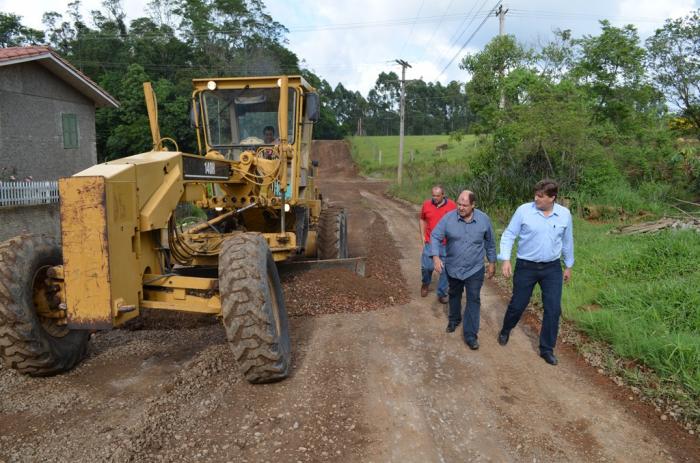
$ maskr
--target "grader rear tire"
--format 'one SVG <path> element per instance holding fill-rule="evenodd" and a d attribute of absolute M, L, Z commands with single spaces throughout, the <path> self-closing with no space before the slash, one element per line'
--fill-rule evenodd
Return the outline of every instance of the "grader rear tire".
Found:
<path fill-rule="evenodd" d="M 70 370 L 81 361 L 85 353 L 90 332 L 82 330 L 72 330 L 55 323 L 56 319 L 40 317 L 34 304 L 34 299 L 37 291 L 41 291 L 42 280 L 48 267 L 62 264 L 61 250 L 53 240 L 43 235 L 22 235 L 0 243 L 0 356 L 5 366 L 32 376 L 47 376 Z"/>
<path fill-rule="evenodd" d="M 219 287 L 224 325 L 227 337 L 242 375 L 251 383 L 266 383 L 282 380 L 288 376 L 291 363 L 291 350 L 287 316 L 278 272 L 265 239 L 259 233 L 241 233 L 224 240 L 219 258 Z"/>
<path fill-rule="evenodd" d="M 342 259 L 348 257 L 347 228 L 347 219 L 344 209 L 339 207 L 329 207 L 321 211 L 318 224 L 317 247 L 319 259 Z"/>

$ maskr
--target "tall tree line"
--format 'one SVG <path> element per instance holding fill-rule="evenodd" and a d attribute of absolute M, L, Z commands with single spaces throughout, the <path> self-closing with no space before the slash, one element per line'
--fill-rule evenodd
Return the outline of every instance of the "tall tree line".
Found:
<path fill-rule="evenodd" d="M 99 109 L 97 115 L 97 147 L 100 160 L 112 159 L 149 149 L 150 139 L 141 83 L 147 80 L 153 82 L 159 101 L 162 132 L 177 140 L 182 149 L 193 151 L 195 141 L 188 110 L 191 79 L 212 76 L 246 76 L 302 73 L 320 92 L 323 104 L 321 119 L 315 130 L 315 138 L 339 138 L 358 133 L 368 135 L 394 135 L 398 133 L 398 98 L 400 83 L 396 73 L 381 73 L 367 97 L 338 84 L 335 88 L 309 70 L 301 69 L 298 57 L 286 47 L 286 28 L 270 16 L 261 0 L 153 0 L 147 4 L 145 15 L 127 22 L 121 0 L 104 0 L 100 10 L 91 10 L 87 18 L 82 15 L 80 0 L 69 3 L 65 12 L 50 11 L 43 14 L 43 31 L 25 27 L 18 16 L 0 12 L 0 47 L 47 44 L 118 99 L 122 106 L 118 109 Z M 466 129 L 471 119 L 463 84 L 452 82 L 447 86 L 419 81 L 407 83 L 407 134 L 433 134 Z"/>
<path fill-rule="evenodd" d="M 530 49 L 517 42 L 513 36 L 498 36 L 481 51 L 464 57 L 460 65 L 472 75 L 466 86 L 471 111 L 479 117 L 472 126 L 474 132 L 488 134 L 479 158 L 473 163 L 469 181 L 486 202 L 498 202 L 499 198 L 529 198 L 532 184 L 542 177 L 560 178 L 565 190 L 586 198 L 618 195 L 624 186 L 656 198 L 665 195 L 700 194 L 700 159 L 696 143 L 689 143 L 687 138 L 700 136 L 700 45 L 700 18 L 696 12 L 682 19 L 670 20 L 643 44 L 634 26 L 615 27 L 607 21 L 600 21 L 600 34 L 574 38 L 569 30 L 557 32 L 555 40 L 540 49 Z"/>
<path fill-rule="evenodd" d="M 47 43 L 122 102 L 119 109 L 99 109 L 97 116 L 98 155 L 102 161 L 150 149 L 150 139 L 141 82 L 152 81 L 159 99 L 162 131 L 179 142 L 181 148 L 192 152 L 195 142 L 188 111 L 192 77 L 301 74 L 321 92 L 322 103 L 321 119 L 314 130 L 316 138 L 340 138 L 347 135 L 398 135 L 400 79 L 395 72 L 381 72 L 366 97 L 340 83 L 333 88 L 326 80 L 301 67 L 298 57 L 286 47 L 286 28 L 267 13 L 262 0 L 150 0 L 144 16 L 127 22 L 120 0 L 104 0 L 100 10 L 91 10 L 88 18 L 82 17 L 80 0 L 74 0 L 64 12 L 47 11 L 43 17 L 44 31 L 25 27 L 18 16 L 0 12 L 0 47 Z M 559 32 L 557 39 L 539 51 L 528 50 L 510 37 L 496 39 L 480 53 L 466 57 L 461 64 L 471 75 L 469 82 L 431 83 L 419 79 L 406 82 L 406 133 L 418 135 L 460 132 L 493 133 L 521 119 L 530 110 L 554 115 L 564 105 L 580 119 L 584 115 L 589 119 L 572 123 L 571 128 L 594 127 L 596 138 L 609 143 L 624 136 L 636 143 L 650 133 L 667 133 L 641 129 L 662 126 L 669 120 L 666 102 L 673 102 L 676 125 L 694 134 L 700 133 L 700 18 L 696 12 L 684 18 L 668 21 L 643 46 L 633 26 L 618 28 L 602 21 L 600 35 L 573 39 L 570 31 Z M 546 129 L 560 127 L 566 120 L 551 116 L 547 123 L 531 126 Z M 542 133 L 525 141 L 561 139 L 554 133 Z M 629 167 L 629 171 L 649 172 L 651 163 Z M 691 171 L 699 170 L 692 155 L 684 159 Z M 500 149 L 505 153 L 514 141 L 505 136 Z M 500 94 L 506 95 L 506 111 L 499 109 Z M 627 149 L 635 143 L 620 143 L 621 149 Z M 547 144 L 543 142 L 539 151 L 547 151 Z"/>
<path fill-rule="evenodd" d="M 320 89 L 323 100 L 327 102 L 327 111 L 338 124 L 338 133 L 344 135 L 399 135 L 399 111 L 400 79 L 395 72 L 381 72 L 378 77 L 373 88 L 369 92 L 366 99 L 360 92 L 348 90 L 341 82 L 334 89 L 324 80 L 318 81 L 316 85 Z M 426 83 L 421 79 L 406 81 L 406 101 L 405 134 L 412 135 L 445 134 L 455 132 L 466 132 L 475 118 L 469 108 L 464 83 L 453 81 L 444 87 L 441 83 Z"/>

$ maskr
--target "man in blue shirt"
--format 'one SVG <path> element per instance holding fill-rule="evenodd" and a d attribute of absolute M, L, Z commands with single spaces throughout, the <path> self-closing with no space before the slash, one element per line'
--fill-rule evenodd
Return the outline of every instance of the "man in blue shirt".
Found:
<path fill-rule="evenodd" d="M 517 237 L 519 237 L 516 265 L 513 277 L 513 288 L 512 297 L 506 311 L 498 342 L 504 346 L 508 343 L 510 332 L 517 324 L 530 300 L 535 284 L 540 284 L 544 309 L 539 345 L 540 356 L 549 364 L 556 365 L 558 361 L 553 352 L 558 332 L 561 309 L 562 283 L 570 280 L 572 267 L 574 263 L 572 215 L 567 208 L 555 203 L 558 193 L 558 184 L 552 180 L 545 179 L 537 183 L 534 188 L 535 197 L 533 202 L 521 205 L 516 211 L 501 238 L 499 260 L 503 261 L 502 270 L 504 277 L 509 278 L 512 272 L 510 259 L 512 247 Z M 562 256 L 565 268 L 562 273 L 561 260 Z"/>
<path fill-rule="evenodd" d="M 446 238 L 446 251 L 444 269 L 448 277 L 449 312 L 447 332 L 453 332 L 462 320 L 462 308 L 461 304 L 462 292 L 466 289 L 467 299 L 464 309 L 463 335 L 466 343 L 471 350 L 479 349 L 478 336 L 480 317 L 480 291 L 483 284 L 485 274 L 490 278 L 494 276 L 496 258 L 495 239 L 490 219 L 486 214 L 475 208 L 475 196 L 473 192 L 466 190 L 459 195 L 457 202 L 457 209 L 447 213 L 431 232 L 431 254 L 436 272 L 443 272 L 443 266 L 439 256 L 441 242 Z M 484 257 L 488 260 L 488 269 L 484 269 Z"/>

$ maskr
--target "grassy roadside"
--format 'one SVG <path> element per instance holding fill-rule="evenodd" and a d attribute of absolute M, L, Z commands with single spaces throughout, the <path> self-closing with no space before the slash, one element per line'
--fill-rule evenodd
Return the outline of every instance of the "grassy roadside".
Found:
<path fill-rule="evenodd" d="M 430 188 L 437 178 L 443 184 L 449 197 L 454 198 L 462 187 L 460 180 L 469 170 L 469 160 L 483 140 L 473 135 L 464 135 L 460 141 L 451 139 L 446 135 L 431 135 L 429 136 L 405 136 L 404 148 L 403 183 L 401 187 L 393 185 L 390 191 L 396 196 L 418 204 L 429 195 Z M 353 159 L 364 175 L 380 178 L 395 179 L 397 174 L 399 142 L 399 138 L 395 136 L 379 136 L 375 137 L 350 137 Z"/>
<path fill-rule="evenodd" d="M 700 234 L 691 230 L 667 231 L 651 235 L 616 235 L 607 233 L 613 226 L 592 224 L 578 219 L 575 224 L 576 257 L 575 276 L 563 296 L 564 315 L 591 338 L 607 342 L 617 356 L 630 360 L 625 376 L 637 386 L 643 386 L 649 395 L 670 397 L 683 403 L 683 414 L 695 422 L 700 423 L 700 273 L 696 270 L 700 257 Z M 644 378 L 644 366 L 653 370 L 657 378 Z"/>
<path fill-rule="evenodd" d="M 700 424 L 700 274 L 697 270 L 700 259 L 700 234 L 692 230 L 663 232 L 651 235 L 618 235 L 608 233 L 616 224 L 602 222 L 606 217 L 599 217 L 599 223 L 591 223 L 578 217 L 575 221 L 576 262 L 573 281 L 565 289 L 563 297 L 564 317 L 577 329 L 586 334 L 578 347 L 584 354 L 593 350 L 604 351 L 603 367 L 616 377 L 622 377 L 637 391 L 653 401 L 662 412 L 671 411 L 671 416 Z M 413 159 L 406 164 L 404 185 L 400 188 L 394 186 L 391 193 L 418 204 L 428 196 L 430 186 L 437 181 L 445 185 L 450 198 L 467 185 L 460 184 L 459 180 L 468 169 L 469 157 L 476 151 L 478 140 L 472 137 L 461 142 L 449 141 L 447 136 L 407 137 L 406 147 L 446 144 L 450 147 L 439 156 L 419 149 Z M 389 178 L 395 178 L 398 137 L 356 137 L 351 139 L 353 156 L 364 174 Z M 394 154 L 380 164 L 374 154 L 380 149 L 393 149 Z M 496 221 L 505 222 L 509 216 L 509 211 L 487 211 Z M 647 204 L 647 211 L 664 211 L 664 204 Z"/>

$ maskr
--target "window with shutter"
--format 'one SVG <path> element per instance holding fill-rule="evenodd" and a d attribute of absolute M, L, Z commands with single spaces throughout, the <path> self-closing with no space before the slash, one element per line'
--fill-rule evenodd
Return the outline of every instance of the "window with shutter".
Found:
<path fill-rule="evenodd" d="M 77 116 L 74 114 L 63 113 L 62 116 L 63 142 L 64 149 L 75 149 L 79 147 L 78 137 L 78 133 Z"/>

